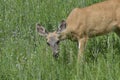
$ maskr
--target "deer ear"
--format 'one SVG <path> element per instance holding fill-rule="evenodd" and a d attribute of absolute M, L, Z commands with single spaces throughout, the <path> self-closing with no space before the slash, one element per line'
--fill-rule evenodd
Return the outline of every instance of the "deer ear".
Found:
<path fill-rule="evenodd" d="M 58 27 L 57 33 L 61 33 L 62 31 L 66 29 L 66 21 L 64 20 L 63 19 Z"/>
<path fill-rule="evenodd" d="M 36 28 L 38 33 L 42 36 L 47 36 L 48 33 L 44 27 L 39 24 L 36 24 Z"/>

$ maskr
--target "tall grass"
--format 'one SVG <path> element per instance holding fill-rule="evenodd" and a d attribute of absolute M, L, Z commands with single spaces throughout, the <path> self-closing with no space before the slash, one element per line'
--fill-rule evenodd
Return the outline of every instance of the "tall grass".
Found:
<path fill-rule="evenodd" d="M 45 38 L 40 37 L 37 33 L 35 29 L 35 24 L 37 23 L 41 23 L 47 29 L 50 31 L 56 30 L 57 26 L 62 19 L 66 19 L 66 18 L 72 9 L 76 7 L 84 7 L 92 4 L 98 2 L 103 1 L 101 0 L 45 0 L 0 0 L 0 80 L 120 80 L 120 39 L 113 33 L 103 36 L 91 39 L 88 42 L 84 53 L 85 57 L 84 63 L 80 64 L 79 69 L 80 67 L 80 71 L 78 71 L 77 70 L 76 64 L 77 56 L 77 43 L 69 40 L 64 41 L 60 43 L 60 55 L 58 60 L 56 60 L 52 57 L 52 53 L 48 46 L 46 44 Z M 77 71 L 80 74 L 78 75 L 77 76 Z"/>

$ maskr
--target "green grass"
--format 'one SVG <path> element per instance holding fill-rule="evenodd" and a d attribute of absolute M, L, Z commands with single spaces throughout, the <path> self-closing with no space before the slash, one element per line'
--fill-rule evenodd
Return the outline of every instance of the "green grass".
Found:
<path fill-rule="evenodd" d="M 120 40 L 118 36 L 117 38 L 117 35 L 113 33 L 109 34 L 108 35 L 95 38 L 89 40 L 86 47 L 84 55 L 85 58 L 83 63 L 82 63 L 78 66 L 76 66 L 77 56 L 77 43 L 69 40 L 64 41 L 60 43 L 60 55 L 58 60 L 56 60 L 52 57 L 52 53 L 51 50 L 46 44 L 45 38 L 39 36 L 36 31 L 35 29 L 35 25 L 36 23 L 40 23 L 44 26 L 50 31 L 52 31 L 56 29 L 58 24 L 62 19 L 66 19 L 66 18 L 72 9 L 76 7 L 82 7 L 90 5 L 94 3 L 102 1 L 103 0 L 75 0 L 42 0 L 0 0 L 0 80 L 120 80 Z M 79 71 L 76 70 L 79 66 Z"/>

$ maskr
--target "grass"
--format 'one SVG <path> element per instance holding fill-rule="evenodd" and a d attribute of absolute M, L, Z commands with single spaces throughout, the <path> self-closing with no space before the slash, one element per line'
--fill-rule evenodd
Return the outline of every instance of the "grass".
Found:
<path fill-rule="evenodd" d="M 120 80 L 120 40 L 117 36 L 116 34 L 112 33 L 105 36 L 103 36 L 91 39 L 88 42 L 85 51 L 85 59 L 84 63 L 81 63 L 79 67 L 80 69 L 81 70 L 77 71 L 76 63 L 77 57 L 77 43 L 72 41 L 68 40 L 61 42 L 60 47 L 60 55 L 58 60 L 56 60 L 52 57 L 52 53 L 50 49 L 46 44 L 46 42 L 44 38 L 39 36 L 36 31 L 35 29 L 35 25 L 36 23 L 40 23 L 44 26 L 50 31 L 52 31 L 56 29 L 58 24 L 62 19 L 66 19 L 66 18 L 72 9 L 76 7 L 82 7 L 90 5 L 97 2 L 99 2 L 102 0 L 84 0 L 86 1 L 79 0 L 73 1 L 75 0 L 46 0 L 48 1 L 42 0 L 0 0 L 0 80 Z M 78 73 L 79 75 L 76 74 Z"/>

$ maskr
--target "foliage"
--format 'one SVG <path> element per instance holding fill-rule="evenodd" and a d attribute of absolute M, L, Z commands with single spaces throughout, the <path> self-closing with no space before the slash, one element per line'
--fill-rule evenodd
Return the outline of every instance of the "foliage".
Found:
<path fill-rule="evenodd" d="M 77 43 L 69 40 L 64 41 L 60 43 L 60 55 L 58 60 L 56 60 L 52 57 L 52 53 L 48 46 L 47 47 L 45 39 L 39 36 L 36 31 L 35 26 L 36 23 L 40 23 L 44 26 L 50 31 L 57 29 L 57 26 L 62 19 L 66 19 L 72 9 L 76 7 L 84 7 L 92 4 L 98 2 L 103 1 L 101 0 L 45 0 L 0 0 L 0 80 L 120 80 L 120 54 L 119 56 L 120 50 L 120 39 L 114 33 L 104 36 L 99 37 L 92 39 L 89 40 L 85 51 L 85 58 L 84 62 L 80 64 L 80 71 L 77 71 L 76 61 L 77 59 Z M 79 75 L 76 74 L 78 73 Z"/>

